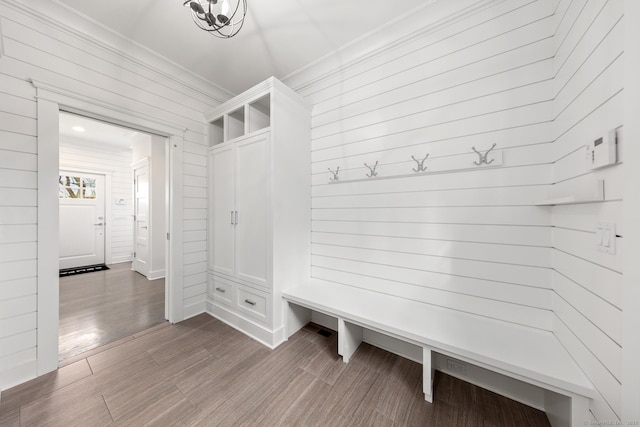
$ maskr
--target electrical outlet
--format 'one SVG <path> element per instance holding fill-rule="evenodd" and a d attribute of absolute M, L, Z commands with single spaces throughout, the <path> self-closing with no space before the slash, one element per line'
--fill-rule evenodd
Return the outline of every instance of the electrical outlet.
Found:
<path fill-rule="evenodd" d="M 447 368 L 450 372 L 455 373 L 462 375 L 466 375 L 467 367 L 465 363 L 455 360 L 451 359 L 447 359 Z"/>

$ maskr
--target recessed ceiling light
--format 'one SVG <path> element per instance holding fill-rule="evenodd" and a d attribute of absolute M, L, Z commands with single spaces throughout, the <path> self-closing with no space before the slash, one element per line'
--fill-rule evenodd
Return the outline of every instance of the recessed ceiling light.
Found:
<path fill-rule="evenodd" d="M 84 128 L 80 126 L 73 126 L 72 129 L 73 130 L 77 132 L 81 132 L 79 133 L 85 132 L 85 128 Z"/>

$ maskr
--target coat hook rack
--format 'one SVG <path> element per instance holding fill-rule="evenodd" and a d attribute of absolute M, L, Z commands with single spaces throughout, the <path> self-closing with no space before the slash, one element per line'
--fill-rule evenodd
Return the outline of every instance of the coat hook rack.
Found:
<path fill-rule="evenodd" d="M 379 174 L 376 172 L 377 164 L 378 166 L 378 162 L 377 160 L 375 164 L 373 167 L 369 166 L 365 163 L 363 164 L 370 170 L 370 174 L 365 175 L 370 178 L 373 177 L 377 176 Z"/>
<path fill-rule="evenodd" d="M 483 154 L 482 153 L 477 151 L 475 147 L 472 147 L 472 149 L 479 157 L 479 161 L 473 163 L 478 166 L 484 164 L 490 165 L 495 159 L 491 159 L 489 162 L 487 159 L 488 154 L 496 147 L 496 143 L 494 143 L 490 149 Z"/>
<path fill-rule="evenodd" d="M 339 176 L 338 176 L 340 168 L 338 166 L 335 172 L 329 168 L 328 169 L 331 173 L 333 176 L 333 178 L 330 178 L 330 182 L 335 182 L 339 180 Z"/>
<path fill-rule="evenodd" d="M 427 169 L 424 165 L 424 163 L 427 159 L 429 156 L 429 152 L 425 157 L 424 159 L 420 160 L 416 159 L 412 154 L 411 158 L 417 163 L 417 169 L 412 169 L 413 171 L 417 173 L 426 171 Z"/>

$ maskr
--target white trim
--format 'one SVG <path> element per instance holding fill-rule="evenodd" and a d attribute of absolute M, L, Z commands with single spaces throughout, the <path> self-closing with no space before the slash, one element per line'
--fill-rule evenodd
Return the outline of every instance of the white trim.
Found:
<path fill-rule="evenodd" d="M 246 318 L 239 313 L 217 304 L 210 301 L 206 301 L 206 312 L 210 315 L 232 327 L 271 349 L 274 349 L 287 340 L 286 333 L 286 329 L 284 325 L 271 331 L 271 330 Z"/>
<path fill-rule="evenodd" d="M 640 52 L 637 46 L 637 42 L 640 35 L 640 26 L 636 25 L 640 17 L 640 3 L 636 0 L 624 0 L 624 26 L 625 30 L 624 53 L 624 145 L 624 162 L 622 174 L 624 187 L 623 220 L 625 227 L 623 238 L 624 246 L 623 263 L 624 267 L 623 282 L 623 291 L 624 301 L 622 325 L 623 334 L 622 351 L 622 400 L 621 420 L 630 424 L 640 421 L 640 365 L 640 335 L 637 330 L 640 325 L 640 311 L 637 307 L 640 303 L 640 264 L 637 257 L 640 252 L 640 193 L 638 186 L 640 179 L 640 127 L 638 120 L 640 116 L 640 106 L 637 101 L 640 96 L 640 83 L 638 76 L 640 69 Z"/>
<path fill-rule="evenodd" d="M 53 101 L 62 106 L 63 111 L 142 131 L 143 132 L 167 137 L 173 135 L 183 135 L 185 128 L 176 123 L 172 123 L 165 120 L 160 120 L 147 114 L 125 108 L 119 105 L 88 97 L 74 90 L 30 78 L 31 83 L 38 91 L 38 99 Z M 202 133 L 206 132 L 203 119 Z"/>
<path fill-rule="evenodd" d="M 163 269 L 159 269 L 161 270 L 157 270 L 149 271 L 147 278 L 149 280 L 155 280 L 163 278 L 165 278 L 165 270 Z"/>
<path fill-rule="evenodd" d="M 166 199 L 167 207 L 166 225 L 170 236 L 169 244 L 165 246 L 167 250 L 165 266 L 166 271 L 165 290 L 167 310 L 165 316 L 172 324 L 184 320 L 183 252 L 184 206 L 182 194 L 184 177 L 183 172 L 183 157 L 184 135 L 172 135 L 167 140 L 166 160 L 167 158 L 166 181 L 168 190 Z M 169 282 L 173 286 L 168 286 Z"/>
<path fill-rule="evenodd" d="M 169 246 L 166 267 L 172 273 L 165 282 L 167 291 L 165 299 L 169 298 L 167 317 L 173 323 L 183 320 L 182 234 L 183 206 L 182 190 L 183 176 L 183 134 L 184 130 L 148 119 L 134 111 L 119 108 L 110 110 L 104 102 L 90 100 L 83 96 L 75 97 L 73 93 L 56 87 L 54 92 L 47 89 L 53 86 L 32 82 L 36 88 L 38 119 L 37 123 L 38 137 L 38 311 L 37 321 L 38 376 L 57 369 L 58 365 L 59 284 L 58 273 L 59 238 L 57 177 L 59 173 L 59 113 L 61 109 L 65 111 L 78 111 L 82 114 L 95 117 L 107 122 L 127 122 L 130 127 L 169 137 L 174 147 L 167 152 L 170 166 L 166 179 L 169 184 L 169 198 L 174 202 L 169 204 L 168 222 L 172 237 Z"/>
<path fill-rule="evenodd" d="M 116 172 L 111 169 L 102 168 L 98 167 L 86 168 L 78 167 L 60 163 L 59 168 L 60 171 L 65 171 L 65 170 L 83 173 L 97 174 L 102 175 L 111 175 Z"/>
<path fill-rule="evenodd" d="M 38 238 L 37 253 L 38 257 L 37 268 L 37 369 L 36 374 L 39 376 L 57 369 L 58 365 L 59 286 L 59 228 L 58 195 L 59 155 L 59 108 L 58 104 L 49 100 L 39 99 L 37 103 L 37 112 L 38 154 L 37 158 L 38 170 L 38 217 L 37 234 Z"/>
<path fill-rule="evenodd" d="M 153 251 L 152 211 L 152 196 L 153 192 L 152 179 L 152 165 L 150 157 L 145 157 L 137 161 L 133 162 L 131 167 L 133 176 L 132 185 L 133 183 L 133 198 L 134 202 L 133 211 L 134 218 L 133 233 L 133 249 L 134 253 L 137 253 L 137 233 L 138 229 L 137 224 L 138 213 L 137 208 L 136 181 L 136 170 L 142 168 L 147 167 L 147 173 L 149 181 L 148 195 L 148 212 L 147 219 L 148 241 L 148 246 L 147 265 L 151 268 L 153 256 L 152 249 Z M 136 256 L 132 256 L 132 270 L 142 274 L 138 269 L 137 258 Z M 151 280 L 151 271 L 149 270 L 146 275 L 147 279 Z M 166 306 L 165 308 L 165 318 L 167 317 Z M 165 283 L 165 292 L 167 289 Z"/>
<path fill-rule="evenodd" d="M 105 238 L 104 242 L 105 248 L 105 264 L 111 264 L 112 258 L 112 199 L 112 175 L 108 173 L 104 174 L 105 178 L 105 215 L 104 219 L 105 229 Z"/>
<path fill-rule="evenodd" d="M 101 175 L 105 177 L 104 202 L 105 211 L 104 222 L 105 226 L 104 231 L 105 235 L 104 244 L 104 263 L 108 265 L 112 263 L 112 223 L 112 207 L 111 203 L 112 197 L 112 172 L 106 169 L 96 168 L 89 169 L 87 168 L 79 168 L 71 166 L 59 164 L 59 172 L 65 171 L 83 173 L 87 173 L 95 175 Z"/>

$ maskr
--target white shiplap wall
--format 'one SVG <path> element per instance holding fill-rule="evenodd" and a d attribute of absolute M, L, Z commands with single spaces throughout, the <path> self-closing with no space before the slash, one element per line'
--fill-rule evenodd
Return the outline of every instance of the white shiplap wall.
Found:
<path fill-rule="evenodd" d="M 495 3 L 459 18 L 447 17 L 446 24 L 414 37 L 310 83 L 298 85 L 298 90 L 314 104 L 312 124 L 312 273 L 314 277 L 537 328 L 552 331 L 551 249 L 552 241 L 549 211 L 532 205 L 533 200 L 547 197 L 552 172 L 551 145 L 553 138 L 553 10 L 547 1 L 514 0 Z M 428 153 L 427 167 L 445 164 L 470 165 L 470 169 L 392 179 L 346 182 L 352 178 L 364 178 L 367 165 L 379 161 L 379 176 L 409 174 L 416 165 L 410 157 L 423 158 Z M 500 168 L 472 168 L 471 146 L 487 150 L 495 142 L 505 161 Z M 342 184 L 329 184 L 329 169 L 340 166 Z"/>
<path fill-rule="evenodd" d="M 553 178 L 555 195 L 588 194 L 596 179 L 604 179 L 606 202 L 552 207 L 553 241 L 554 331 L 591 380 L 598 392 L 590 410 L 599 422 L 618 422 L 621 416 L 622 348 L 622 273 L 623 238 L 616 238 L 617 253 L 613 255 L 596 251 L 595 227 L 599 221 L 617 223 L 617 235 L 624 236 L 624 225 L 622 221 L 622 165 L 591 172 L 585 167 L 585 144 L 612 129 L 618 128 L 618 150 L 620 161 L 624 160 L 623 121 L 623 57 L 624 37 L 623 0 L 562 0 L 557 2 L 554 54 L 554 109 Z"/>
<path fill-rule="evenodd" d="M 37 135 L 36 92 L 28 79 L 42 81 L 106 106 L 134 112 L 148 122 L 155 122 L 186 130 L 184 149 L 184 195 L 178 194 L 184 200 L 184 306 L 182 312 L 185 318 L 204 311 L 205 291 L 204 260 L 206 256 L 206 227 L 204 219 L 206 181 L 203 176 L 205 132 L 203 114 L 227 99 L 230 95 L 173 64 L 156 57 L 117 37 L 112 33 L 85 21 L 52 2 L 43 3 L 46 13 L 35 16 L 17 2 L 0 0 L 0 22 L 3 52 L 0 58 L 0 389 L 4 389 L 38 375 L 36 320 L 38 315 L 36 303 L 37 247 Z"/>
<path fill-rule="evenodd" d="M 111 194 L 106 194 L 105 203 L 111 204 L 111 217 L 106 219 L 110 225 L 111 235 L 111 263 L 115 263 L 131 261 L 133 249 L 133 204 L 132 165 L 132 150 L 120 148 L 109 149 L 90 146 L 76 139 L 61 137 L 59 160 L 62 169 L 86 171 L 95 171 L 99 174 L 110 173 L 111 177 Z M 114 202 L 119 199 L 125 199 L 125 205 L 119 205 Z"/>
<path fill-rule="evenodd" d="M 207 186 L 206 151 L 205 134 L 190 131 L 185 134 L 184 157 L 184 286 L 185 310 L 195 314 L 203 311 L 205 301 L 203 297 L 206 295 L 206 262 L 207 256 L 206 252 L 207 228 Z"/>

